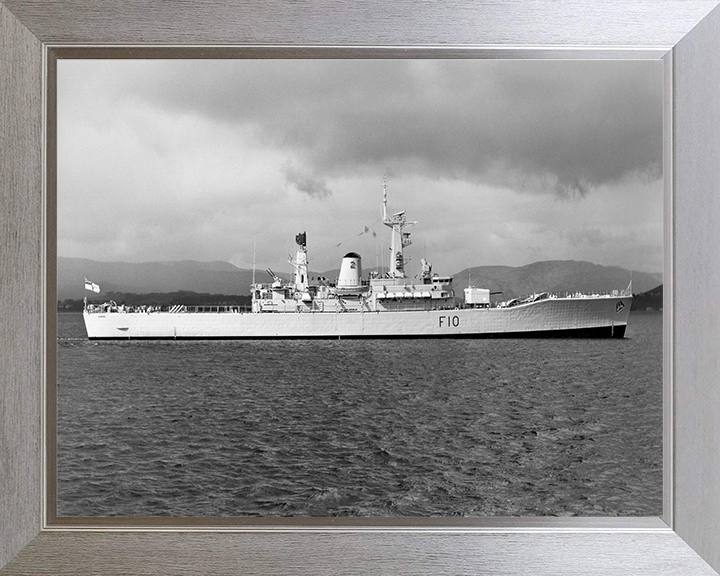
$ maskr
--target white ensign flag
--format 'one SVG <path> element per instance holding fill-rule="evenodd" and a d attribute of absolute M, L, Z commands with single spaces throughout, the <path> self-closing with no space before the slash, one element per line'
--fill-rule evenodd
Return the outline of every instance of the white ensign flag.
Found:
<path fill-rule="evenodd" d="M 97 284 L 90 282 L 86 277 L 85 280 L 85 289 L 93 292 L 98 293 L 100 292 L 100 288 Z"/>

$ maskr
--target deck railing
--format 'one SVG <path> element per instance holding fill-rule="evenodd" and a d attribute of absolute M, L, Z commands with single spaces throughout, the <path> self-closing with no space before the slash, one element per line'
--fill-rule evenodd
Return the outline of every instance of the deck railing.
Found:
<path fill-rule="evenodd" d="M 208 306 L 188 306 L 184 305 L 148 306 L 117 305 L 105 303 L 100 305 L 88 305 L 84 310 L 91 314 L 118 313 L 143 313 L 147 314 L 160 313 L 218 313 L 239 314 L 251 312 L 251 308 L 247 306 L 232 306 L 228 305 Z"/>

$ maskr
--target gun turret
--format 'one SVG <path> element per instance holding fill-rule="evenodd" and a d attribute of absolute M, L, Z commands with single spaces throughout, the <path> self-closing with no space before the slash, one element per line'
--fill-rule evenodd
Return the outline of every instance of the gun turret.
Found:
<path fill-rule="evenodd" d="M 266 271 L 272 278 L 274 283 L 281 283 L 282 281 L 269 267 Z"/>

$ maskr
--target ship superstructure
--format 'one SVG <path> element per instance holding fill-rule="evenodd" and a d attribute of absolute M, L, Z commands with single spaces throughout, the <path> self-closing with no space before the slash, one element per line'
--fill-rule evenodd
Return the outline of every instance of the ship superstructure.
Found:
<path fill-rule="evenodd" d="M 488 288 L 466 287 L 461 300 L 454 292 L 452 277 L 433 273 L 431 264 L 421 258 L 421 272 L 414 278 L 407 277 L 404 249 L 411 244 L 408 228 L 417 222 L 407 220 L 405 211 L 387 215 L 387 186 L 383 183 L 382 223 L 391 229 L 390 264 L 386 272 L 374 271 L 364 278 L 361 257 L 356 251 L 344 254 L 337 279 L 309 278 L 306 231 L 296 235 L 296 255 L 288 260 L 293 268 L 292 281 L 284 281 L 268 268 L 272 282 L 251 284 L 251 310 L 228 307 L 209 312 L 180 305 L 158 310 L 108 305 L 85 307 L 84 316 L 88 337 L 92 339 L 173 338 L 177 339 L 310 338 L 497 337 L 577 336 L 582 337 L 624 337 L 632 299 L 631 287 L 606 294 L 584 294 L 560 295 L 544 292 L 492 305 Z"/>
<path fill-rule="evenodd" d="M 409 233 L 403 230 L 416 222 L 406 220 L 404 211 L 387 216 L 387 192 L 384 188 L 383 205 L 383 223 L 391 229 L 391 264 L 388 271 L 382 275 L 374 272 L 363 279 L 361 256 L 355 252 L 348 252 L 342 259 L 339 275 L 333 282 L 321 276 L 311 285 L 308 280 L 308 260 L 305 231 L 296 236 L 297 249 L 295 258 L 290 260 L 294 270 L 292 282 L 284 282 L 270 270 L 267 271 L 275 281 L 265 284 L 260 283 L 252 285 L 252 312 L 261 314 L 268 313 L 320 313 L 329 312 L 346 313 L 420 311 L 455 308 L 456 304 L 451 277 L 432 274 L 430 264 L 422 260 L 422 271 L 417 279 L 409 279 L 405 273 L 404 248 L 411 244 Z"/>

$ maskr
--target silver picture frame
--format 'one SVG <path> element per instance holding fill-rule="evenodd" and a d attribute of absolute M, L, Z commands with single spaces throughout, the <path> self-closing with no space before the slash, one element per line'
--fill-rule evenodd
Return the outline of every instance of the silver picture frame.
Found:
<path fill-rule="evenodd" d="M 311 2 L 299 5 L 243 0 L 187 3 L 74 1 L 36 4 L 30 0 L 0 0 L 0 298 L 0 540 L 0 574 L 194 573 L 401 574 L 715 574 L 720 567 L 720 415 L 718 308 L 711 300 L 720 287 L 720 269 L 715 252 L 720 236 L 711 217 L 718 208 L 720 169 L 715 161 L 720 140 L 720 76 L 720 12 L 717 1 L 590 2 L 463 1 L 450 6 L 437 2 Z M 55 155 L 46 132 L 52 102 L 46 81 L 54 50 L 118 47 L 133 51 L 190 45 L 209 54 L 233 46 L 264 58 L 273 50 L 308 51 L 308 57 L 428 55 L 529 58 L 654 58 L 665 62 L 665 279 L 665 294 L 664 497 L 662 518 L 509 518 L 456 521 L 441 519 L 328 520 L 239 523 L 157 519 L 137 523 L 89 521 L 63 525 L 54 518 L 47 463 L 52 460 L 54 403 L 44 383 L 54 380 L 54 368 L 46 353 L 56 307 L 44 279 L 56 260 L 47 238 L 53 231 L 54 197 L 45 193 L 53 174 L 45 161 Z"/>

